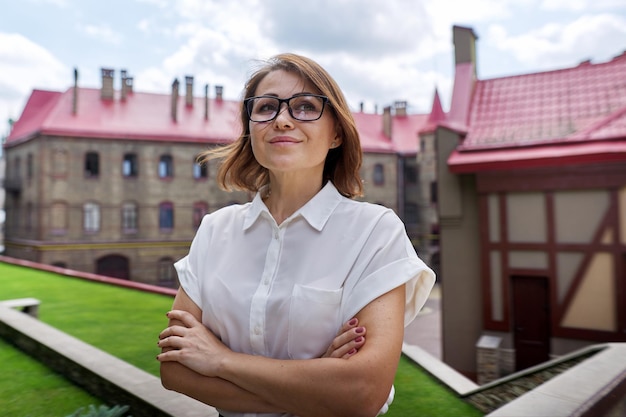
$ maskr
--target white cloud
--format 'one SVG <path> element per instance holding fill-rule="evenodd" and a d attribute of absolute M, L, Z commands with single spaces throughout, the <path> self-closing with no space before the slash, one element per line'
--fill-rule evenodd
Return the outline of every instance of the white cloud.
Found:
<path fill-rule="evenodd" d="M 88 36 L 92 38 L 100 41 L 106 43 L 117 45 L 121 44 L 123 39 L 123 35 L 106 25 L 82 25 L 78 27 L 79 31 L 83 32 Z"/>
<path fill-rule="evenodd" d="M 33 88 L 58 89 L 65 89 L 68 85 L 67 81 L 71 76 L 71 70 L 62 63 L 46 49 L 19 34 L 13 33 L 0 33 L 0 78 L 0 97 L 4 98 L 0 102 L 0 127 L 7 117 L 17 118 L 22 109 L 25 97 L 29 95 Z"/>
<path fill-rule="evenodd" d="M 626 39 L 626 19 L 620 16 L 611 14 L 601 14 L 597 15 L 586 15 L 568 23 L 550 23 L 520 35 L 510 35 L 502 25 L 496 24 L 490 26 L 487 38 L 500 51 L 510 53 L 519 61 L 531 67 L 538 69 L 549 69 L 554 67 L 571 66 L 577 61 L 593 57 L 597 60 L 605 60 L 619 54 L 622 50 L 615 50 L 615 39 Z"/>
<path fill-rule="evenodd" d="M 626 9 L 626 3 L 622 0 L 543 0 L 541 3 L 541 8 L 545 10 L 554 11 L 566 11 L 579 12 L 585 10 L 599 11 L 617 8 Z"/>

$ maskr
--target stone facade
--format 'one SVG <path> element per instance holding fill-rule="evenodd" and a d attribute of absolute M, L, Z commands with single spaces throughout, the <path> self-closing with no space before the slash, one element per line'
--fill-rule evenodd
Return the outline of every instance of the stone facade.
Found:
<path fill-rule="evenodd" d="M 7 256 L 165 286 L 176 286 L 175 274 L 171 265 L 186 254 L 199 222 L 198 210 L 210 213 L 226 205 L 250 201 L 253 195 L 243 192 L 224 192 L 216 184 L 217 163 L 209 163 L 205 176 L 198 178 L 197 155 L 211 145 L 202 143 L 40 136 L 6 149 L 8 162 L 7 181 L 9 185 L 7 199 Z M 385 205 L 403 216 L 404 206 L 398 190 L 400 167 L 407 163 L 395 153 L 365 153 L 361 174 L 364 181 L 364 200 Z M 160 227 L 160 208 L 161 204 L 172 204 L 172 227 Z M 136 206 L 135 227 L 125 228 L 123 210 L 126 203 Z M 162 177 L 159 166 L 162 155 L 171 155 L 171 176 Z M 93 220 L 86 218 L 86 203 L 98 206 L 98 213 Z M 133 176 L 128 174 L 127 155 L 135 155 Z M 97 155 L 97 163 L 89 159 L 89 154 Z M 408 163 L 414 163 L 415 157 L 410 157 Z"/>
<path fill-rule="evenodd" d="M 233 203 L 242 203 L 249 200 L 248 194 L 241 192 L 228 193 L 219 189 L 215 181 L 216 165 L 209 164 L 207 178 L 194 178 L 193 172 L 196 156 L 207 147 L 202 144 L 151 142 L 126 140 L 101 140 L 57 137 L 40 137 L 6 150 L 9 161 L 8 177 L 16 186 L 9 190 L 7 201 L 7 255 L 39 262 L 59 265 L 88 272 L 97 272 L 97 260 L 109 256 L 121 256 L 128 259 L 130 279 L 152 283 L 167 281 L 172 271 L 159 271 L 161 261 L 171 262 L 185 255 L 197 226 L 194 222 L 194 203 L 203 203 L 208 213 Z M 94 203 L 100 208 L 95 230 L 85 230 L 85 203 Z M 164 228 L 159 226 L 159 205 L 171 202 L 173 209 L 173 227 Z M 124 228 L 122 209 L 125 203 L 136 204 L 136 227 Z M 161 178 L 157 172 L 161 155 L 171 155 L 174 173 L 171 177 Z M 125 176 L 122 171 L 124 155 L 137 154 L 137 176 Z M 87 174 L 85 164 L 87 153 L 96 153 L 98 157 L 98 174 Z"/>

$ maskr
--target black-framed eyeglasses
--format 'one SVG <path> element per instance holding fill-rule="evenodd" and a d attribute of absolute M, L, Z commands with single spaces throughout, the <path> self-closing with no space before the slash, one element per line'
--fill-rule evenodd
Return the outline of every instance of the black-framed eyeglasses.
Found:
<path fill-rule="evenodd" d="M 289 98 L 283 99 L 273 96 L 263 96 L 251 97 L 244 100 L 245 107 L 250 121 L 257 122 L 268 122 L 273 120 L 279 115 L 282 103 L 286 103 L 290 116 L 296 120 L 303 121 L 314 121 L 320 119 L 323 113 L 325 106 L 329 101 L 328 97 L 309 93 L 297 94 Z"/>

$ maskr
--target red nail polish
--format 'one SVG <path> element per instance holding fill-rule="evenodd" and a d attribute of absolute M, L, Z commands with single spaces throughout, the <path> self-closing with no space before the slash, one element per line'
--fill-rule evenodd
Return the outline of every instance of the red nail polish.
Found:
<path fill-rule="evenodd" d="M 359 343 L 362 341 L 363 341 L 363 337 L 361 336 L 360 336 L 356 338 L 355 337 L 354 342 Z"/>
<path fill-rule="evenodd" d="M 356 325 L 357 321 L 357 320 L 358 319 L 354 318 L 352 319 L 347 323 L 352 326 Z"/>
<path fill-rule="evenodd" d="M 359 334 L 364 332 L 365 330 L 365 328 L 363 327 L 359 327 L 355 329 L 355 332 Z"/>
<path fill-rule="evenodd" d="M 356 348 L 354 348 L 352 349 L 347 353 L 351 355 L 357 352 Z"/>

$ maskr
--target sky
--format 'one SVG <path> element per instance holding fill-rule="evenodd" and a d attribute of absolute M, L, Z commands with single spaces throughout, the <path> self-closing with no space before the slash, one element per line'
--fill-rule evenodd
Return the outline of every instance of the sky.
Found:
<path fill-rule="evenodd" d="M 409 113 L 429 113 L 436 89 L 446 109 L 449 105 L 454 75 L 452 27 L 456 25 L 472 28 L 477 36 L 477 71 L 479 80 L 571 67 L 583 61 L 604 62 L 626 51 L 626 0 L 204 0 L 5 0 L 0 10 L 0 138 L 9 133 L 9 119 L 18 119 L 33 89 L 64 91 L 74 85 L 74 69 L 78 70 L 80 87 L 99 88 L 101 84 L 100 68 L 115 69 L 115 87 L 120 89 L 119 71 L 125 69 L 134 79 L 134 91 L 169 94 L 174 78 L 184 82 L 186 75 L 194 76 L 194 95 L 203 96 L 205 83 L 213 96 L 216 84 L 223 86 L 225 99 L 239 100 L 246 79 L 262 60 L 284 51 L 304 54 L 322 64 L 337 81 L 354 111 L 363 103 L 365 112 L 373 112 L 400 100 L 407 101 Z"/>

